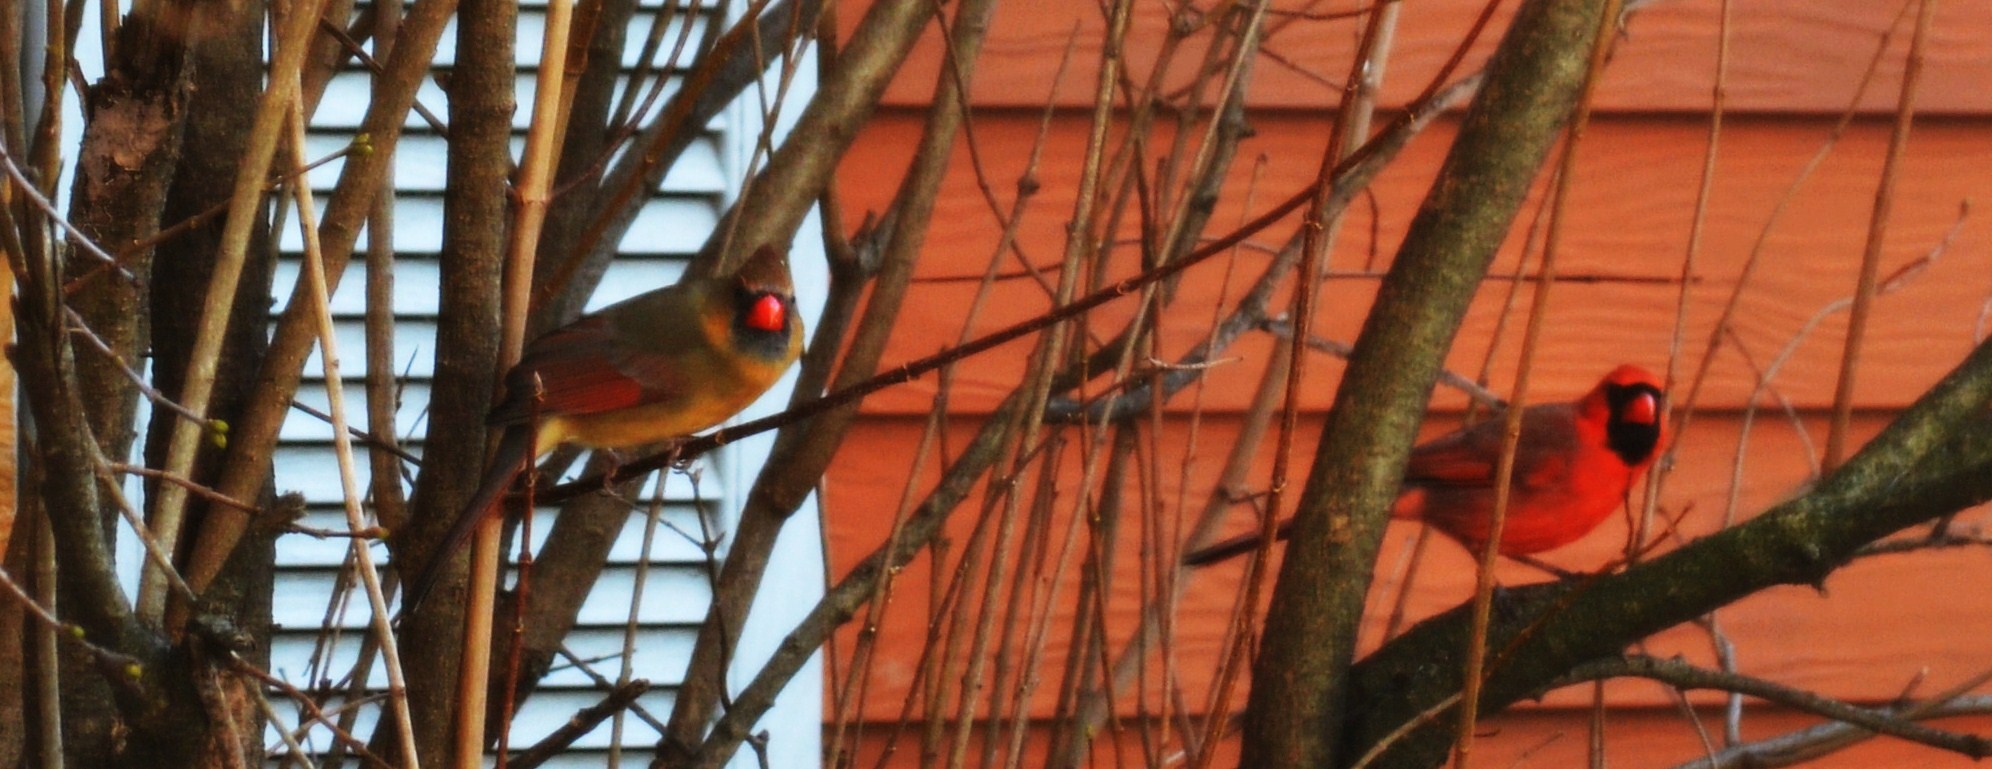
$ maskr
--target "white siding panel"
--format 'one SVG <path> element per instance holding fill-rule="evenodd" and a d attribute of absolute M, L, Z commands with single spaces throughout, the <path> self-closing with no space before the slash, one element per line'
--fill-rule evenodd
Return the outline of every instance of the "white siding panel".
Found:
<path fill-rule="evenodd" d="M 394 166 L 397 188 L 403 193 L 441 193 L 445 188 L 447 176 L 446 147 L 443 137 L 424 130 L 405 133 L 398 142 Z M 719 195 L 728 189 L 725 171 L 720 160 L 719 136 L 707 134 L 691 144 L 669 171 L 659 187 L 665 193 Z M 351 139 L 351 134 L 317 131 L 307 136 L 307 159 L 316 160 L 331 157 L 347 147 Z M 324 194 L 335 187 L 345 159 L 338 156 L 311 173 L 313 189 Z M 517 159 L 523 151 L 523 134 L 512 140 L 512 156 Z"/>
<path fill-rule="evenodd" d="M 276 730 L 281 726 L 295 730 L 301 722 L 308 726 L 299 740 L 307 750 L 321 753 L 332 747 L 333 739 L 324 726 L 312 722 L 309 715 L 293 705 L 287 697 L 271 696 L 270 701 L 277 713 L 281 714 L 283 723 L 265 725 L 265 743 L 278 751 L 284 748 Z M 352 732 L 362 738 L 373 733 L 377 720 L 378 708 L 361 705 Z M 323 704 L 323 709 L 335 722 L 344 708 L 345 698 L 335 698 Z M 267 766 L 280 766 L 282 762 L 270 761 Z M 348 766 L 356 763 L 349 757 Z"/>
<path fill-rule="evenodd" d="M 334 75 L 328 82 L 311 127 L 319 132 L 330 129 L 354 131 L 361 125 L 371 98 L 372 77 L 367 72 L 348 70 Z M 520 108 L 515 111 L 512 121 L 513 128 L 523 130 L 530 120 L 530 110 L 525 107 L 531 104 L 535 86 L 534 75 L 523 71 L 516 79 L 515 91 Z M 418 103 L 440 119 L 447 120 L 447 99 L 440 86 L 431 78 L 420 84 L 416 96 Z M 411 110 L 404 121 L 404 127 L 427 131 L 431 126 L 418 112 Z M 682 84 L 677 76 L 667 78 L 660 103 L 678 91 Z M 708 130 L 726 130 L 726 119 L 723 114 L 707 125 Z"/>
<path fill-rule="evenodd" d="M 336 452 L 330 444 L 292 444 L 280 446 L 274 457 L 276 483 L 279 492 L 297 492 L 303 494 L 307 503 L 334 505 L 341 503 L 343 495 Z M 370 472 L 364 458 L 357 458 L 354 470 L 359 487 L 364 490 L 369 482 Z"/>
<path fill-rule="evenodd" d="M 638 617 L 646 624 L 691 625 L 702 622 L 710 595 L 709 580 L 702 570 L 690 568 L 652 568 L 647 577 Z M 291 630 L 315 630 L 325 618 L 335 569 L 281 569 L 276 577 L 276 595 L 286 598 L 274 602 L 273 618 L 279 627 Z M 578 615 L 580 626 L 621 626 L 627 620 L 636 574 L 634 567 L 606 569 Z M 338 627 L 363 628 L 372 615 L 358 586 L 344 593 L 351 601 L 336 622 Z M 372 544 L 376 562 L 383 565 L 388 560 L 384 544 Z"/>
<path fill-rule="evenodd" d="M 430 388 L 426 381 L 408 381 L 400 386 L 400 407 L 396 413 L 397 421 L 396 436 L 404 440 L 419 435 L 423 417 L 423 405 L 428 402 Z M 333 435 L 331 424 L 301 412 L 285 422 L 280 431 L 280 439 L 290 442 L 331 442 Z M 366 429 L 366 389 L 363 380 L 348 378 L 343 389 L 347 418 L 353 422 L 352 426 L 362 430 Z M 296 396 L 297 402 L 322 412 L 328 412 L 327 387 L 321 379 L 313 379 L 302 384 Z M 408 451 L 419 453 L 419 447 L 403 447 Z"/>
<path fill-rule="evenodd" d="M 397 253 L 435 254 L 440 251 L 443 204 L 440 196 L 402 195 L 397 198 L 393 246 Z M 279 247 L 282 252 L 292 254 L 303 253 L 303 241 L 294 220 L 280 232 Z M 366 242 L 366 229 L 363 225 L 356 249 L 356 255 Z M 326 199 L 321 196 L 315 200 L 322 216 Z M 278 293 L 288 290 L 288 286 L 283 286 Z"/>
<path fill-rule="evenodd" d="M 357 130 L 362 122 L 371 99 L 372 76 L 365 71 L 348 69 L 334 75 L 328 82 L 318 108 L 312 118 L 311 127 L 320 130 L 330 129 Z M 418 89 L 416 98 L 419 104 L 439 117 L 447 116 L 446 97 L 432 77 L 424 81 Z M 427 127 L 426 121 L 412 109 L 404 122 L 405 127 Z M 522 85 L 530 89 L 531 77 L 521 77 Z M 525 123 L 514 121 L 521 126 Z"/>
<path fill-rule="evenodd" d="M 705 555 L 698 543 L 701 531 L 695 506 L 677 501 L 664 506 L 659 526 L 653 540 L 651 556 L 653 563 L 663 565 L 704 567 Z M 296 533 L 280 537 L 277 543 L 278 561 L 288 568 L 313 568 L 336 569 L 343 563 L 347 553 L 347 541 L 342 538 L 319 538 L 308 534 Z M 640 557 L 645 516 L 641 510 L 632 512 L 618 540 L 612 547 L 608 559 L 611 563 L 629 565 L 637 563 Z M 320 531 L 344 532 L 347 528 L 343 508 L 326 505 L 312 507 L 297 521 L 298 525 Z M 557 519 L 555 508 L 543 508 L 534 519 L 534 548 L 542 544 Z"/>
<path fill-rule="evenodd" d="M 434 341 L 436 326 L 435 321 L 410 318 L 403 318 L 397 322 L 395 330 L 395 374 L 426 378 L 432 375 L 434 368 Z M 342 378 L 358 381 L 367 373 L 364 323 L 355 318 L 336 319 L 334 326 L 334 340 L 340 357 L 339 366 Z M 323 378 L 322 351 L 316 343 L 304 370 L 306 378 Z"/>
<path fill-rule="evenodd" d="M 682 278 L 685 265 L 680 259 L 637 256 L 627 256 L 611 262 L 600 286 L 587 307 L 595 309 L 646 291 L 675 283 Z M 431 258 L 401 258 L 395 263 L 393 301 L 396 314 L 403 317 L 434 318 L 440 311 L 440 264 Z M 367 268 L 357 261 L 349 265 L 329 303 L 336 319 L 356 321 L 364 316 Z M 292 257 L 277 263 L 274 277 L 280 298 L 275 307 L 280 310 L 288 305 L 290 287 L 294 285 L 301 263 Z M 415 340 L 408 335 L 398 335 L 396 347 L 398 360 L 408 361 L 407 351 L 434 344 L 432 335 Z M 420 404 L 422 399 L 409 398 L 407 402 Z M 342 339 L 341 352 L 347 351 Z"/>
<path fill-rule="evenodd" d="M 546 16 L 542 5 L 536 8 L 522 4 L 518 17 L 514 45 L 522 69 L 529 69 L 538 58 L 545 33 Z M 709 28 L 708 17 L 704 15 L 690 16 L 679 12 L 665 32 L 664 42 L 657 54 L 660 60 L 669 56 L 687 20 L 691 23 L 690 36 L 674 69 L 684 70 Z M 649 35 L 658 15 L 653 12 L 641 12 L 628 23 L 627 38 L 630 44 L 625 46 L 620 63 L 626 69 L 637 66 L 643 37 Z M 456 22 L 453 18 L 440 39 L 435 61 L 438 67 L 455 66 L 455 44 L 458 39 Z"/>
<path fill-rule="evenodd" d="M 622 253 L 638 255 L 688 255 L 696 252 L 717 225 L 719 215 L 710 199 L 699 197 L 667 197 L 650 200 L 641 208 L 634 224 L 620 245 Z M 440 196 L 404 195 L 397 200 L 393 242 L 396 253 L 428 255 L 440 252 L 442 238 L 443 202 Z M 281 232 L 280 249 L 286 253 L 302 253 L 304 241 L 294 225 Z M 321 197 L 318 210 L 324 211 Z M 288 290 L 288 286 L 282 286 L 279 293 Z"/>
<path fill-rule="evenodd" d="M 595 293 L 586 305 L 587 311 L 594 311 L 645 292 L 678 282 L 683 276 L 685 265 L 683 261 L 672 259 L 635 258 L 626 256 L 611 263 Z"/>
<path fill-rule="evenodd" d="M 341 537 L 318 537 L 301 533 L 291 533 L 277 538 L 277 561 L 289 569 L 315 569 L 335 570 L 343 565 L 348 553 L 348 539 Z M 318 506 L 309 508 L 296 523 L 301 526 L 321 531 L 344 532 L 349 528 L 342 507 Z M 377 561 L 385 561 L 387 557 L 384 549 L 376 546 L 373 552 Z"/>
<path fill-rule="evenodd" d="M 719 212 L 707 202 L 681 198 L 664 198 L 651 201 L 643 207 L 619 247 L 623 254 L 694 254 L 719 224 Z"/>
<path fill-rule="evenodd" d="M 446 154 L 444 140 L 433 133 L 410 131 L 403 134 L 397 144 L 393 167 L 397 189 L 403 193 L 442 193 L 447 175 Z M 353 138 L 350 132 L 332 133 L 314 130 L 306 139 L 306 158 L 310 161 L 328 160 L 310 173 L 312 189 L 319 194 L 326 194 L 334 188 L 343 169 L 345 157 L 333 157 L 349 147 Z M 330 103 L 320 111 L 334 108 Z M 518 146 L 514 146 L 514 156 L 518 154 Z"/>
<path fill-rule="evenodd" d="M 680 627 L 662 627 L 644 630 L 637 635 L 632 664 L 632 677 L 646 679 L 658 688 L 681 684 L 684 671 L 683 660 L 688 659 L 697 634 L 697 626 L 688 625 Z M 578 628 L 566 638 L 565 647 L 576 657 L 587 662 L 595 674 L 613 680 L 620 669 L 623 634 L 621 627 Z M 542 683 L 544 688 L 591 688 L 594 680 L 580 668 L 559 659 Z"/>
<path fill-rule="evenodd" d="M 438 287 L 440 276 L 440 264 L 434 259 L 402 258 L 396 260 L 393 271 L 395 284 L 393 298 L 394 310 L 397 315 L 434 317 L 440 310 Z M 357 318 L 364 315 L 367 270 L 357 253 L 341 278 L 340 286 L 331 296 L 331 311 L 336 317 Z M 275 309 L 281 310 L 287 307 L 291 289 L 300 273 L 301 262 L 295 258 L 284 258 L 277 263 L 273 278 L 279 299 Z"/>
<path fill-rule="evenodd" d="M 275 455 L 277 486 L 280 492 L 296 491 L 303 494 L 308 504 L 334 506 L 341 503 L 343 493 L 338 474 L 336 451 L 330 443 L 300 443 L 283 444 Z M 697 499 L 714 501 L 726 497 L 726 490 L 715 474 L 709 474 L 695 486 L 681 475 L 674 473 L 666 483 L 665 500 L 674 503 L 686 503 Z M 356 476 L 363 489 L 370 479 L 366 462 L 362 458 L 356 462 Z M 681 523 L 667 514 L 667 519 L 674 524 Z M 651 490 L 647 485 L 643 493 L 647 496 Z M 567 479 L 575 478 L 575 473 L 569 472 Z M 695 520 L 688 525 L 697 526 Z M 633 530 L 625 529 L 626 535 Z"/>
<path fill-rule="evenodd" d="M 270 670 L 302 686 L 344 680 L 358 656 L 366 628 L 354 626 L 342 628 L 328 639 L 320 667 L 311 668 L 312 656 L 319 651 L 316 632 L 289 631 L 273 648 Z M 632 661 L 632 678 L 648 679 L 659 690 L 681 684 L 685 665 L 697 636 L 697 625 L 647 627 L 637 634 Z M 569 634 L 563 646 L 575 657 L 587 663 L 594 674 L 614 681 L 622 665 L 623 632 L 621 626 L 578 628 Z M 585 670 L 559 657 L 541 684 L 541 691 L 594 690 L 595 680 Z M 384 692 L 388 684 L 384 668 L 376 663 L 369 672 L 368 689 Z M 306 673 L 318 676 L 307 681 Z"/>
<path fill-rule="evenodd" d="M 583 691 L 551 691 L 538 693 L 519 708 L 515 716 L 511 736 L 512 744 L 518 746 L 530 745 L 564 724 L 576 712 L 599 702 L 603 695 L 597 692 Z M 623 737 L 626 745 L 644 748 L 655 745 L 660 735 L 640 718 L 628 717 L 625 721 Z M 661 720 L 668 717 L 674 701 L 674 691 L 653 689 L 637 700 L 652 714 Z M 606 721 L 574 743 L 575 748 L 601 750 L 607 749 L 612 731 L 611 724 Z M 624 751 L 624 766 L 647 766 L 647 759 L 638 762 L 630 751 Z M 604 765 L 601 755 L 591 756 L 594 761 L 578 760 L 571 765 L 599 767 Z"/>
<path fill-rule="evenodd" d="M 335 600 L 348 601 L 346 608 L 331 626 L 352 629 L 365 627 L 371 615 L 363 590 L 356 582 L 347 590 L 335 595 L 332 590 L 334 570 L 282 569 L 276 573 L 272 618 L 277 628 L 292 631 L 314 631 L 325 621 L 328 606 Z M 371 545 L 376 564 L 384 564 L 387 559 L 385 546 L 378 543 Z"/>
<path fill-rule="evenodd" d="M 689 568 L 652 568 L 646 580 L 639 615 L 645 622 L 689 625 L 702 622 L 711 596 L 708 578 L 701 570 Z M 636 575 L 634 568 L 606 569 L 578 614 L 578 623 L 582 625 L 621 625 L 627 618 Z"/>

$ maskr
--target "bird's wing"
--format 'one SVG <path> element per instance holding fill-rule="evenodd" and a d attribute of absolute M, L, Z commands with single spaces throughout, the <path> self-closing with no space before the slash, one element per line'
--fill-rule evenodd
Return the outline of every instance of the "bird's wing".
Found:
<path fill-rule="evenodd" d="M 684 389 L 685 373 L 671 356 L 633 349 L 616 331 L 610 316 L 590 316 L 536 339 L 507 378 L 507 399 L 491 413 L 491 424 L 502 424 L 527 421 L 534 408 L 535 376 L 540 390 L 538 408 L 541 414 L 586 414 L 612 411 L 669 399 Z"/>
<path fill-rule="evenodd" d="M 1497 413 L 1473 425 L 1443 436 L 1414 448 L 1406 470 L 1406 485 L 1464 487 L 1491 487 L 1501 451 L 1505 418 Z M 1568 404 L 1543 404 L 1527 408 L 1524 413 L 1521 438 L 1516 449 L 1516 483 L 1524 487 L 1549 487 L 1561 482 L 1567 472 L 1576 437 L 1572 424 L 1573 411 Z"/>
<path fill-rule="evenodd" d="M 1447 486 L 1462 487 L 1491 485 L 1499 452 L 1501 420 L 1498 414 L 1477 423 L 1416 446 L 1411 453 L 1405 472 L 1406 486 Z"/>

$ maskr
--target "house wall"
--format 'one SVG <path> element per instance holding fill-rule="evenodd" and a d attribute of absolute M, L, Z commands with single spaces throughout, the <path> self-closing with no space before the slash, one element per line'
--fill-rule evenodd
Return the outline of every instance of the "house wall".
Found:
<path fill-rule="evenodd" d="M 1734 345 L 1719 354 L 1660 500 L 1690 539 L 1723 526 L 1756 373 L 1855 282 L 1900 83 L 1909 25 L 1896 34 L 1851 127 L 1805 184 L 1781 202 L 1847 105 L 1898 5 L 1768 0 L 1735 5 L 1727 104 L 1705 234 L 1688 293 L 1683 374 L 1702 356 L 1714 321 L 1760 237 L 1763 262 L 1737 309 Z M 1537 399 L 1575 398 L 1618 362 L 1665 370 L 1705 147 L 1718 20 L 1716 0 L 1657 3 L 1635 16 L 1603 82 L 1568 206 L 1559 273 L 1580 278 L 1556 286 L 1529 386 Z M 1881 261 L 1884 275 L 1945 245 L 1924 270 L 1876 302 L 1856 391 L 1855 435 L 1865 440 L 1958 361 L 1982 335 L 1992 282 L 1992 225 L 1960 208 L 1992 192 L 1992 28 L 1974 4 L 1944 3 L 1938 12 Z M 1920 694 L 1940 690 L 1981 671 L 1992 648 L 1992 596 L 1952 586 L 1987 583 L 1992 563 L 1981 549 L 1864 559 L 1830 578 L 1822 591 L 1787 587 L 1749 598 L 1719 614 L 1746 673 L 1860 702 L 1887 703 L 1921 676 Z M 1057 263 L 1083 157 L 1100 22 L 1095 4 L 1008 3 L 999 7 L 975 82 L 974 144 L 990 189 L 1007 208 L 1032 147 L 1047 96 L 1060 106 L 1034 174 L 1041 186 L 1020 229 L 1020 248 L 1034 265 Z M 1211 227 L 1215 235 L 1311 181 L 1332 119 L 1330 109 L 1357 30 L 1347 21 L 1295 23 L 1270 38 L 1284 63 L 1260 62 L 1249 102 L 1253 135 L 1242 145 Z M 876 394 L 824 482 L 832 571 L 840 575 L 887 537 L 903 494 L 933 488 L 939 459 L 908 481 L 909 465 L 937 388 L 930 377 Z M 958 144 L 888 363 L 927 355 L 960 339 L 962 310 L 981 275 L 1001 231 L 979 189 L 971 154 Z M 1746 518 L 1803 489 L 1825 434 L 1846 327 L 1839 313 L 1796 342 L 1774 383 L 1806 428 L 1804 436 L 1768 399 L 1743 448 L 1735 517 Z M 1234 344 L 1197 393 L 1183 392 L 1160 425 L 1144 425 L 1143 458 L 1170 469 L 1148 493 L 1165 504 L 1158 521 L 1188 520 L 1209 491 L 1274 340 L 1260 333 Z M 839 183 L 847 227 L 887 205 L 919 133 L 940 56 L 930 34 L 843 165 Z M 1387 263 L 1443 157 L 1456 124 L 1447 117 L 1414 142 L 1350 212 L 1330 266 L 1353 272 Z M 1583 759 L 1591 691 L 1580 686 L 1493 718 L 1480 751 L 1487 765 L 1565 766 Z M 1614 766 L 1669 766 L 1701 755 L 1701 743 L 1658 685 L 1622 681 L 1606 686 L 1608 751 Z M 883 624 L 863 720 L 895 722 L 924 641 L 932 567 L 923 557 L 904 573 Z M 1171 664 L 1190 702 L 1203 700 L 1243 568 L 1232 564 L 1197 575 L 1176 617 Z M 1481 4 L 1460 0 L 1405 3 L 1381 104 L 1398 107 L 1421 89 Z M 1227 286 L 1222 258 L 1193 269 L 1163 326 L 1159 355 L 1170 359 L 1203 339 L 1213 308 L 1228 305 L 1268 256 L 1245 249 Z M 959 447 L 1021 375 L 1028 339 L 963 361 L 956 369 L 944 446 Z M 1409 610 L 1414 619 L 1456 605 L 1471 595 L 1471 561 L 1460 547 L 1438 541 L 1419 568 Z M 1447 366 L 1471 374 L 1487 354 L 1508 286 L 1488 281 L 1469 312 Z M 1137 614 L 1141 540 L 1131 523 L 1115 544 L 1120 569 L 1106 614 L 1113 638 L 1128 638 Z M 1329 282 L 1316 334 L 1352 341 L 1377 284 L 1354 277 Z M 1965 759 L 1884 738 L 1825 762 L 1827 766 L 1964 766 Z M 1004 280 L 971 335 L 1044 312 L 1046 294 L 1029 280 Z M 1342 368 L 1338 360 L 1310 360 L 1300 434 L 1301 468 Z M 1546 558 L 1569 569 L 1597 568 L 1621 549 L 1627 527 L 1618 521 Z M 1160 3 L 1139 3 L 1127 51 L 1138 68 L 1151 60 L 1166 19 Z M 1710 661 L 1707 633 L 1679 627 L 1649 641 L 1647 652 Z M 1760 737 L 1813 723 L 1809 717 L 1753 706 L 1745 730 Z M 1386 536 L 1376 607 L 1415 526 L 1397 523 Z M 1493 390 L 1507 392 L 1517 367 L 1514 326 L 1489 370 Z M 1134 309 L 1127 299 L 1102 308 L 1088 321 L 1099 337 L 1115 332 Z M 1463 398 L 1441 390 L 1426 433 L 1455 425 Z M 1055 67 L 1076 22 L 1075 66 L 1054 93 Z M 1495 261 L 1494 275 L 1514 272 L 1526 220 Z M 959 552 L 980 497 L 973 497 L 948 531 Z M 1064 635 L 1052 631 L 1045 670 L 1063 670 Z M 1032 699 L 1034 715 L 1050 715 L 1055 677 Z M 1111 275 L 1134 273 L 1134 248 L 1116 250 Z M 1138 751 L 1095 753 L 1100 765 L 1138 762 Z M 1509 585 L 1541 578 L 1523 566 L 1502 569 Z M 1061 479 L 1069 498 L 1081 485 L 1076 458 Z M 868 762 L 885 729 L 871 729 L 858 751 Z M 1289 222 L 1256 240 L 1274 246 L 1293 232 Z M 1271 452 L 1261 452 L 1252 484 L 1269 478 Z M 913 765 L 919 751 L 901 747 L 889 764 Z M 1249 529 L 1249 509 L 1238 508 L 1227 530 Z M 862 9 L 840 10 L 847 33 Z M 1952 726 L 1992 731 L 1985 718 Z M 1373 622 L 1363 637 L 1373 646 L 1383 629 Z"/>

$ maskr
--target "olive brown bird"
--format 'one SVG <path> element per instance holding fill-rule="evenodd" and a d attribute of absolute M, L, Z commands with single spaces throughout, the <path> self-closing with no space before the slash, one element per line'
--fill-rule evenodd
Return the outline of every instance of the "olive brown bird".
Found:
<path fill-rule="evenodd" d="M 1592 531 L 1625 500 L 1634 479 L 1654 462 L 1666 443 L 1660 416 L 1664 398 L 1658 378 L 1640 367 L 1622 364 L 1574 403 L 1541 404 L 1525 408 L 1515 456 L 1510 497 L 1498 545 L 1501 555 L 1519 558 L 1572 543 Z M 1491 526 L 1495 501 L 1494 476 L 1499 460 L 1505 419 L 1497 415 L 1415 447 L 1409 458 L 1403 483 L 1391 511 L 1394 518 L 1419 520 L 1478 553 L 1484 548 Z M 1259 535 L 1249 533 L 1186 554 L 1182 563 L 1197 567 L 1252 551 L 1260 545 Z M 1275 538 L 1288 539 L 1294 521 L 1282 521 Z"/>
<path fill-rule="evenodd" d="M 544 334 L 526 346 L 518 363 L 505 375 L 505 398 L 493 408 L 487 422 L 505 429 L 481 485 L 409 587 L 404 600 L 404 612 L 419 607 L 450 560 L 487 516 L 496 514 L 507 491 L 536 458 L 565 443 L 593 449 L 625 449 L 681 438 L 721 423 L 751 404 L 783 375 L 801 352 L 803 333 L 786 256 L 764 245 L 730 275 L 690 276 L 673 285 L 634 296 Z"/>

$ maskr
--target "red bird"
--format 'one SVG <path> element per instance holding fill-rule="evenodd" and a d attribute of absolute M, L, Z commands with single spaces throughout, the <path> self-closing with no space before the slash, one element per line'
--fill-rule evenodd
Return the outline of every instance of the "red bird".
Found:
<path fill-rule="evenodd" d="M 491 412 L 487 423 L 506 428 L 481 486 L 407 591 L 403 606 L 413 609 L 427 595 L 453 553 L 467 541 L 482 519 L 496 512 L 504 494 L 537 456 L 567 443 L 594 449 L 623 449 L 680 438 L 721 423 L 754 401 L 778 380 L 799 355 L 803 333 L 786 257 L 764 245 L 730 276 L 689 277 L 676 284 L 632 297 L 539 337 L 526 347 L 519 362 L 506 374 L 506 397 Z"/>
<path fill-rule="evenodd" d="M 1525 409 L 1514 462 L 1513 484 L 1498 548 L 1502 555 L 1520 557 L 1569 544 L 1589 533 L 1623 502 L 1635 477 L 1653 463 L 1665 444 L 1660 415 L 1663 397 L 1659 380 L 1643 368 L 1625 364 L 1615 369 L 1575 403 L 1534 405 Z M 1415 447 L 1409 457 L 1404 482 L 1391 511 L 1394 518 L 1420 520 L 1478 553 L 1485 547 L 1495 503 L 1494 477 L 1500 454 L 1504 420 L 1498 415 Z M 1258 534 L 1229 539 L 1185 555 L 1183 562 L 1194 567 L 1242 554 L 1258 548 Z M 1293 522 L 1290 518 L 1279 526 L 1277 539 L 1288 538 Z"/>

